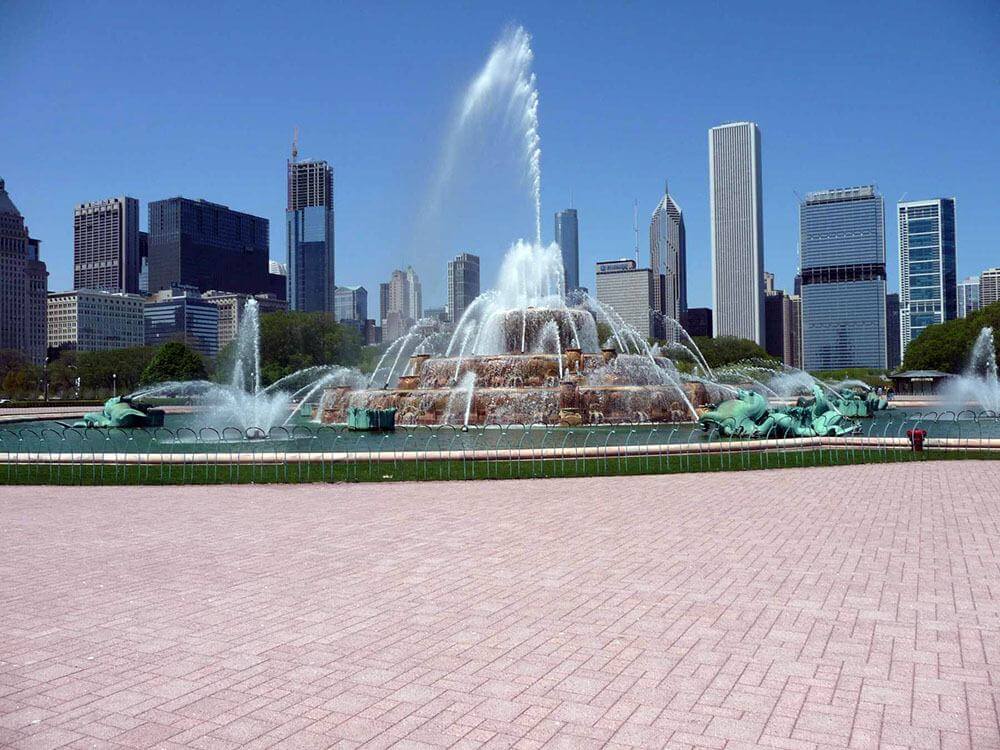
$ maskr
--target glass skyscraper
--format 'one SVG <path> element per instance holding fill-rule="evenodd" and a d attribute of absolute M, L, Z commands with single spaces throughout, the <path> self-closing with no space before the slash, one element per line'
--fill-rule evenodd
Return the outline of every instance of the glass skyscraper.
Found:
<path fill-rule="evenodd" d="M 265 293 L 268 287 L 269 221 L 265 218 L 232 210 L 226 206 L 207 201 L 176 197 L 149 203 L 148 270 L 148 291 L 152 293 L 170 289 L 176 285 L 197 287 L 199 291 L 218 290 L 250 294 Z M 137 287 L 138 271 L 134 278 Z M 138 252 L 135 265 L 138 270 Z"/>
<path fill-rule="evenodd" d="M 872 186 L 811 192 L 800 205 L 800 258 L 802 311 L 803 367 L 808 370 L 830 370 L 853 367 L 885 368 L 887 364 L 886 339 L 886 279 L 883 199 Z"/>
<path fill-rule="evenodd" d="M 335 269 L 333 168 L 324 161 L 296 161 L 297 150 L 293 148 L 292 158 L 288 163 L 288 196 L 286 214 L 287 233 L 288 299 L 290 310 L 335 313 L 336 305 Z"/>
<path fill-rule="evenodd" d="M 980 280 L 979 276 L 972 276 L 957 284 L 957 313 L 958 317 L 963 318 L 980 309 Z"/>
<path fill-rule="evenodd" d="M 576 209 L 566 209 L 555 213 L 555 242 L 560 248 L 564 270 L 564 280 L 566 292 L 580 288 L 579 277 L 578 217 Z"/>
<path fill-rule="evenodd" d="M 928 326 L 957 318 L 955 202 L 951 197 L 928 200 L 898 203 L 900 283 L 900 312 L 901 350 L 905 356 L 906 346 Z"/>

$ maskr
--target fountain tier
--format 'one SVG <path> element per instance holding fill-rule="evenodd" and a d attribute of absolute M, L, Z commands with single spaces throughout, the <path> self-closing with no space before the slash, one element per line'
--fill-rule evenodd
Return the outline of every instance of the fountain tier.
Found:
<path fill-rule="evenodd" d="M 583 351 L 581 341 L 596 350 L 596 326 L 592 313 L 580 308 L 530 308 L 494 312 L 483 319 L 482 330 L 495 339 L 486 345 L 487 350 L 503 349 L 505 354 L 434 356 L 422 353 L 411 354 L 397 381 L 384 387 L 355 390 L 345 387 L 328 389 L 322 400 L 320 419 L 326 423 L 345 423 L 348 407 L 397 408 L 396 422 L 402 425 L 540 423 L 554 425 L 599 424 L 609 422 L 679 422 L 697 419 L 696 407 L 706 406 L 710 398 L 703 383 L 681 381 L 670 360 L 648 354 L 623 354 L 614 349 Z"/>

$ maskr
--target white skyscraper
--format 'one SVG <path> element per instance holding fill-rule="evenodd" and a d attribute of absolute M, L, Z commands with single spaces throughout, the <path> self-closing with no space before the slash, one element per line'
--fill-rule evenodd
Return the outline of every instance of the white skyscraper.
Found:
<path fill-rule="evenodd" d="M 762 193 L 761 182 L 761 137 L 757 125 L 749 121 L 713 127 L 709 133 L 710 201 L 713 292 L 713 331 L 715 336 L 735 336 L 764 344 L 763 254 Z"/>

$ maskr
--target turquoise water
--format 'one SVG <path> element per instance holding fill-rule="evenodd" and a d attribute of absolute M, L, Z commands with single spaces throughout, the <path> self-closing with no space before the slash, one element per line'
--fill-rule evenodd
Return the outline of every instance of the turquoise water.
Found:
<path fill-rule="evenodd" d="M 0 452 L 69 452 L 98 453 L 121 452 L 220 452 L 270 451 L 303 452 L 456 450 L 671 444 L 701 442 L 711 438 L 697 424 L 609 425 L 573 427 L 535 426 L 471 427 L 467 432 L 455 427 L 402 427 L 391 433 L 365 433 L 304 421 L 272 429 L 265 439 L 248 440 L 238 428 L 199 427 L 197 414 L 167 414 L 164 428 L 123 430 L 73 428 L 71 420 L 45 420 L 0 425 Z M 1000 420 L 993 416 L 978 416 L 971 412 L 941 412 L 913 409 L 891 409 L 871 419 L 860 420 L 860 435 L 875 437 L 901 437 L 914 428 L 926 429 L 928 437 L 1000 438 Z"/>

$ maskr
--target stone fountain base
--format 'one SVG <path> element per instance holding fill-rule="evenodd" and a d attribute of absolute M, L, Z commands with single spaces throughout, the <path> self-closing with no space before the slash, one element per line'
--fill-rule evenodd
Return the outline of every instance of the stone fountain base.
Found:
<path fill-rule="evenodd" d="M 692 405 L 698 412 L 709 404 L 709 395 L 704 385 L 694 382 L 678 384 L 634 383 L 644 361 L 617 361 L 615 351 L 585 354 L 571 348 L 562 355 L 546 354 L 503 355 L 466 358 L 430 358 L 423 354 L 412 357 L 404 375 L 394 388 L 354 390 L 345 387 L 328 390 L 322 400 L 320 418 L 323 423 L 345 423 L 349 407 L 376 409 L 397 408 L 396 423 L 402 425 L 434 425 L 539 424 L 568 426 L 626 422 L 693 422 Z"/>

